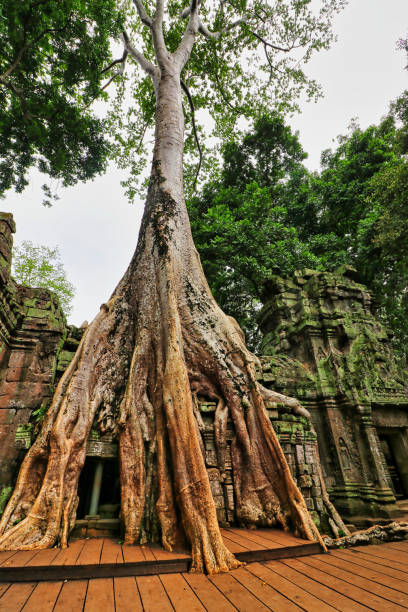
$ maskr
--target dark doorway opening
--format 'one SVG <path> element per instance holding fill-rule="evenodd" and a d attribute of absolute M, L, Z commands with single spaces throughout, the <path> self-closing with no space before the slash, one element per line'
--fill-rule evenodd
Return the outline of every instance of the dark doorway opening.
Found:
<path fill-rule="evenodd" d="M 79 501 L 77 513 L 77 518 L 82 519 L 91 514 L 91 508 L 93 492 L 95 496 L 95 487 L 99 489 L 98 500 L 96 513 L 103 518 L 118 518 L 120 509 L 120 485 L 119 468 L 117 459 L 98 459 L 91 457 L 87 457 L 80 476 L 78 488 Z M 99 487 L 96 481 L 99 468 L 101 478 Z"/>
<path fill-rule="evenodd" d="M 380 434 L 379 437 L 381 447 L 389 474 L 390 476 L 394 493 L 397 499 L 404 497 L 404 488 L 400 477 L 397 460 L 396 459 L 393 446 L 393 435 Z"/>

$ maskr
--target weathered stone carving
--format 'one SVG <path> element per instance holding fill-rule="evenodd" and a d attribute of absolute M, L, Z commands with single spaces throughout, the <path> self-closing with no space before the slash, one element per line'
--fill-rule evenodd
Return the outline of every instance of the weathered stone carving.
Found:
<path fill-rule="evenodd" d="M 359 517 L 390 517 L 399 514 L 395 504 L 396 497 L 408 497 L 408 379 L 405 371 L 397 361 L 390 342 L 390 336 L 374 315 L 371 296 L 367 289 L 358 282 L 358 274 L 353 268 L 345 266 L 334 273 L 324 273 L 308 270 L 296 273 L 293 279 L 271 278 L 265 286 L 265 305 L 258 319 L 265 335 L 262 350 L 264 371 L 263 376 L 276 390 L 298 398 L 310 412 L 317 433 L 325 479 L 332 501 L 344 517 L 359 523 Z"/>

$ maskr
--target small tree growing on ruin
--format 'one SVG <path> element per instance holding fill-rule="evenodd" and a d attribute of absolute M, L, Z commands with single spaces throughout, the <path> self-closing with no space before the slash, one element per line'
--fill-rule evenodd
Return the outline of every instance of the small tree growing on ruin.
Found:
<path fill-rule="evenodd" d="M 70 314 L 72 310 L 72 303 L 75 293 L 75 287 L 68 279 L 61 258 L 59 247 L 57 246 L 53 248 L 42 245 L 34 244 L 30 241 L 22 241 L 22 243 L 15 246 L 13 250 L 12 269 L 13 278 L 17 283 L 25 286 L 38 288 L 40 287 L 48 289 L 52 291 L 57 295 L 62 308 L 66 316 Z"/>
<path fill-rule="evenodd" d="M 123 33 L 124 53 L 111 67 L 111 78 L 123 71 L 129 58 L 144 71 L 135 89 L 145 119 L 149 117 L 150 91 L 154 96 L 155 141 L 147 199 L 136 251 L 122 280 L 86 331 L 75 356 L 59 384 L 41 430 L 23 462 L 15 489 L 0 522 L 0 549 L 46 548 L 58 542 L 65 547 L 76 517 L 78 479 L 85 460 L 87 439 L 93 425 L 118 437 L 119 447 L 122 515 L 127 543 L 151 540 L 158 532 L 162 545 L 169 550 L 186 538 L 192 548 L 193 570 L 223 571 L 239 565 L 221 538 L 202 449 L 198 396 L 216 401 L 215 430 L 219 472 L 224 472 L 227 417 L 231 418 L 234 430 L 232 455 L 237 522 L 245 526 L 282 524 L 309 540 L 320 537 L 294 482 L 263 402 L 283 402 L 302 412 L 298 402 L 261 387 L 255 376 L 256 357 L 247 350 L 242 333 L 235 322 L 220 310 L 209 291 L 191 235 L 183 194 L 184 117 L 183 90 L 189 100 L 208 105 L 220 128 L 231 126 L 241 108 L 248 116 L 279 99 L 288 102 L 304 88 L 313 95 L 316 85 L 308 80 L 291 54 L 302 49 L 307 60 L 313 51 L 327 46 L 332 38 L 330 24 L 333 13 L 345 3 L 341 0 L 322 0 L 316 15 L 312 13 L 310 0 L 281 0 L 270 3 L 257 0 L 223 0 L 206 4 L 195 0 L 189 5 L 172 0 L 165 11 L 164 0 L 134 0 L 134 12 L 130 11 L 128 31 Z"/>

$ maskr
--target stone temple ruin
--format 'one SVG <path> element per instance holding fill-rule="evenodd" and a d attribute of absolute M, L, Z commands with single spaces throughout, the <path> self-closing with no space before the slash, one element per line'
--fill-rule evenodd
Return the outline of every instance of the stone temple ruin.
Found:
<path fill-rule="evenodd" d="M 309 411 L 317 434 L 324 477 L 330 497 L 343 518 L 353 523 L 364 524 L 364 519 L 399 516 L 396 500 L 408 497 L 408 380 L 406 372 L 398 363 L 390 342 L 390 335 L 373 314 L 372 300 L 367 288 L 359 283 L 356 270 L 346 265 L 334 273 L 307 271 L 296 273 L 291 281 L 276 277 L 269 280 L 264 289 L 265 299 L 259 322 L 264 335 L 262 350 L 263 376 L 278 391 L 298 398 Z M 278 429 L 282 444 L 282 430 Z"/>
<path fill-rule="evenodd" d="M 354 269 L 345 268 L 333 274 L 304 271 L 290 280 L 273 277 L 265 286 L 265 305 L 260 314 L 260 325 L 265 335 L 262 350 L 260 378 L 265 386 L 298 398 L 311 414 L 312 420 L 294 414 L 286 407 L 274 404 L 266 407 L 293 475 L 321 532 L 330 532 L 330 519 L 326 516 L 318 472 L 319 462 L 316 441 L 316 432 L 325 482 L 331 498 L 345 521 L 363 525 L 372 520 L 400 515 L 396 500 L 408 496 L 408 387 L 406 375 L 399 367 L 391 347 L 389 335 L 373 315 L 370 293 L 358 281 Z M 11 214 L 0 213 L 0 516 L 12 491 L 21 461 L 34 439 L 58 381 L 74 355 L 84 330 L 67 325 L 56 298 L 50 291 L 19 286 L 10 276 L 12 236 L 16 228 Z M 95 424 L 88 441 L 87 457 L 79 482 L 79 503 L 74 536 L 107 535 L 120 529 L 120 493 L 117 443 L 110 433 L 102 435 Z M 220 524 L 224 526 L 234 524 L 234 493 L 231 455 L 232 423 L 227 430 L 226 470 L 222 478 L 219 472 L 214 439 L 215 403 L 199 398 L 203 450 Z"/>

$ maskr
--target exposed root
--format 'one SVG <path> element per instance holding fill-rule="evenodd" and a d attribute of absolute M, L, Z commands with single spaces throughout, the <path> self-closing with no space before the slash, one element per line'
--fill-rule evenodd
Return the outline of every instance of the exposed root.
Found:
<path fill-rule="evenodd" d="M 384 526 L 375 525 L 365 530 L 358 531 L 340 538 L 335 539 L 324 536 L 324 541 L 328 549 L 342 548 L 347 547 L 362 545 L 378 544 L 386 542 L 408 540 L 408 523 L 392 522 Z"/>
<path fill-rule="evenodd" d="M 40 434 L 24 460 L 16 487 L 0 523 L 0 549 L 25 549 L 50 547 L 58 541 L 65 547 L 75 520 L 78 480 L 86 455 L 86 444 L 92 426 L 118 437 L 121 486 L 121 511 L 127 544 L 158 540 L 169 552 L 188 540 L 192 551 L 192 570 L 213 573 L 235 568 L 241 565 L 226 547 L 221 536 L 205 461 L 202 437 L 204 426 L 197 404 L 197 394 L 217 402 L 214 424 L 217 460 L 222 480 L 225 469 L 227 419 L 233 423 L 232 458 L 236 516 L 239 525 L 269 526 L 278 524 L 308 539 L 323 543 L 291 474 L 277 437 L 265 410 L 264 401 L 285 403 L 302 416 L 309 416 L 297 401 L 264 389 L 255 380 L 256 358 L 246 349 L 242 333 L 234 321 L 220 310 L 212 298 L 190 236 L 187 215 L 161 187 L 161 180 L 152 181 L 137 250 L 128 270 L 112 297 L 86 331 L 76 356 L 60 383 Z"/>

